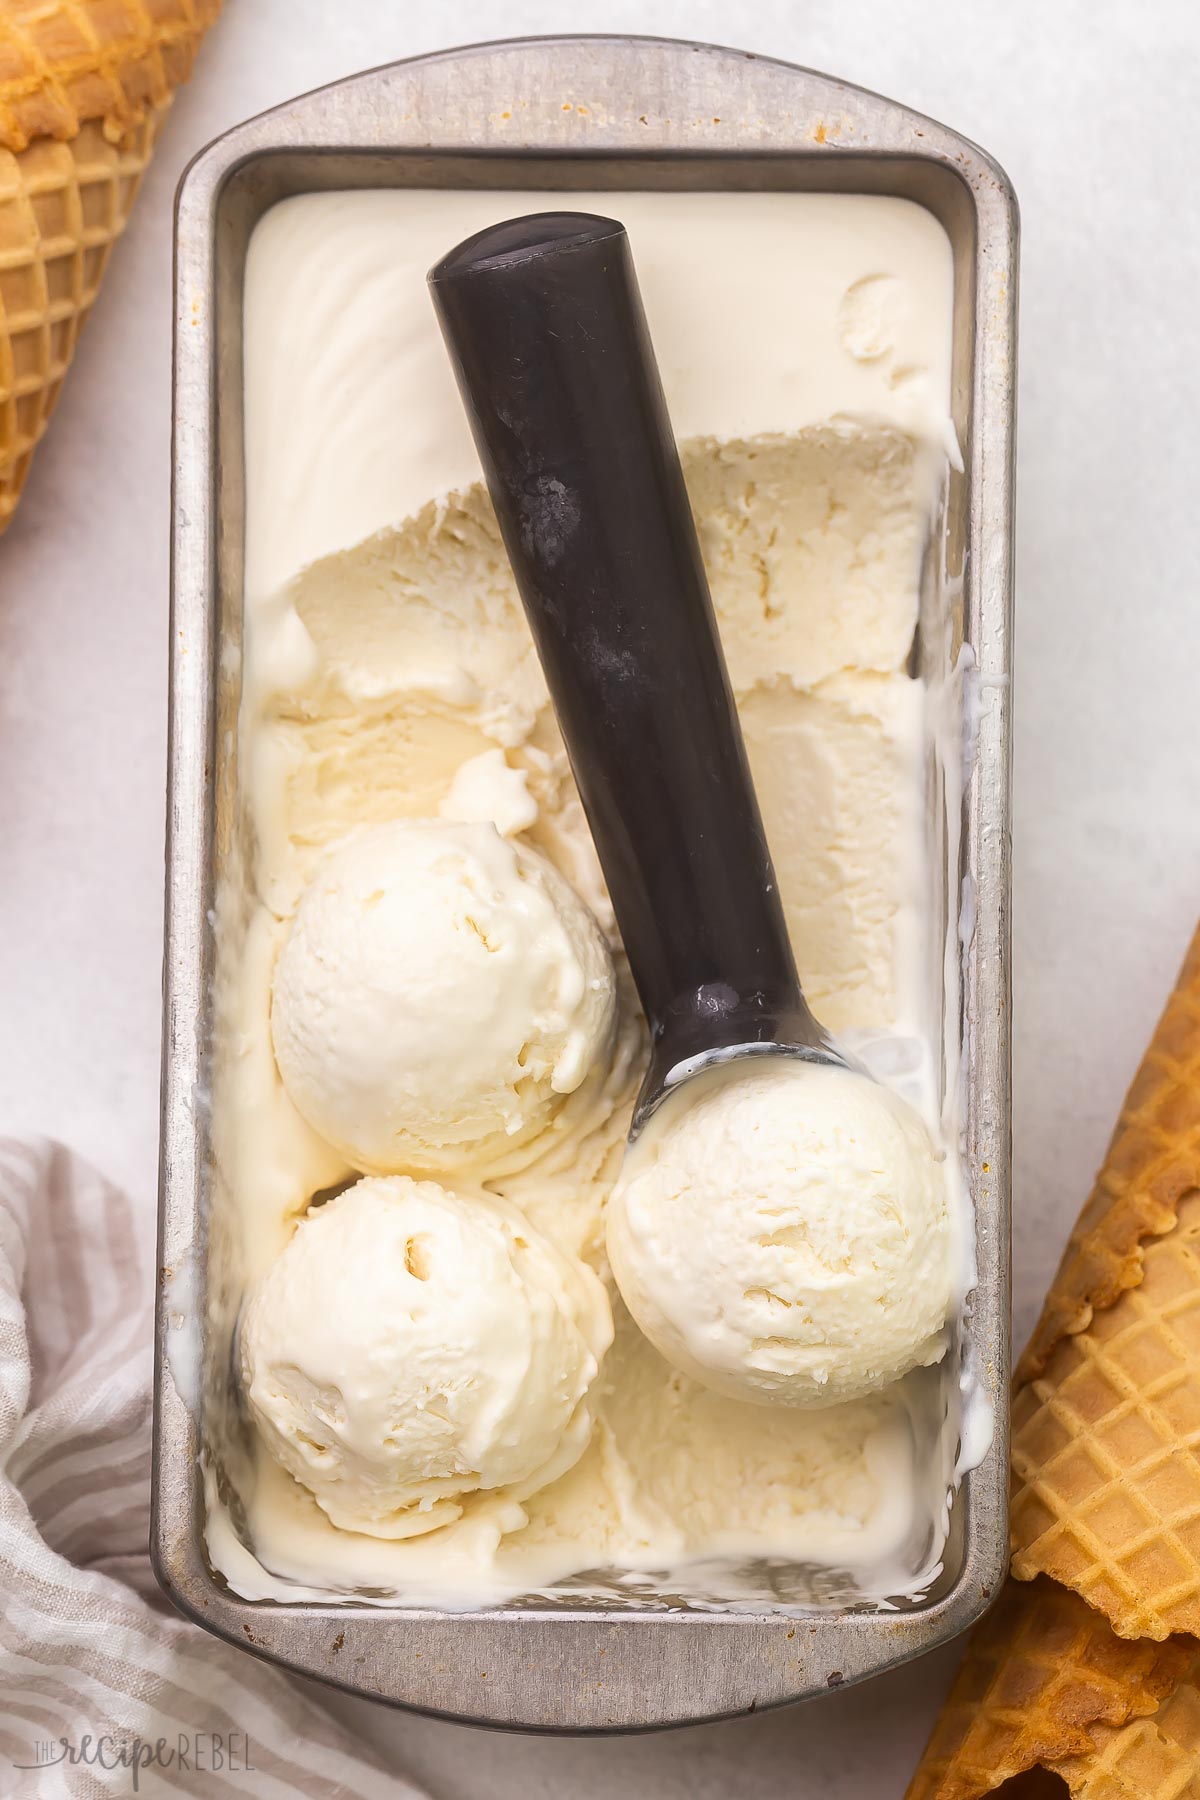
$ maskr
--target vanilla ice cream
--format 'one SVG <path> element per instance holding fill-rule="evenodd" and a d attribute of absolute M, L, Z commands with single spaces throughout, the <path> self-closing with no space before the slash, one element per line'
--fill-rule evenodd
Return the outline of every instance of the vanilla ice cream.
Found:
<path fill-rule="evenodd" d="M 837 1593 L 859 1601 L 921 1589 L 940 1559 L 960 1403 L 951 1358 L 863 1397 L 809 1409 L 720 1394 L 664 1360 L 614 1296 L 604 1227 L 647 1050 L 611 909 L 426 287 L 426 272 L 451 246 L 498 219 L 562 205 L 561 194 L 401 190 L 295 196 L 266 212 L 249 245 L 245 298 L 246 593 L 238 741 L 240 830 L 217 907 L 220 1044 L 213 1099 L 214 1223 L 230 1242 L 223 1293 L 264 1292 L 336 1202 L 311 1204 L 362 1169 L 432 1170 L 468 1209 L 500 1204 L 614 1297 L 615 1339 L 563 1436 L 591 1432 L 570 1470 L 455 1490 L 476 1450 L 447 1465 L 445 1438 L 402 1383 L 391 1417 L 373 1400 L 344 1520 L 410 1515 L 416 1493 L 462 1514 L 407 1539 L 339 1527 L 306 1461 L 305 1437 L 345 1458 L 299 1406 L 220 1454 L 261 1595 L 311 1589 L 461 1605 L 562 1587 L 616 1604 Z M 954 954 L 943 941 L 945 863 L 926 800 L 942 778 L 913 640 L 946 630 L 929 527 L 957 452 L 949 415 L 953 272 L 949 239 L 932 215 L 910 202 L 848 194 L 573 192 L 570 204 L 626 223 L 798 965 L 817 1015 L 890 1080 L 900 1080 L 954 1181 Z M 780 1203 L 796 1243 L 748 1247 L 729 1212 L 744 1165 L 724 1140 L 697 1179 L 719 1185 L 714 1226 L 683 1245 L 701 1294 L 725 1253 L 739 1273 L 727 1347 L 778 1337 L 780 1364 L 819 1381 L 823 1329 L 844 1360 L 888 1374 L 888 1334 L 933 1347 L 958 1272 L 939 1259 L 919 1203 L 910 1240 L 867 1183 L 838 1219 L 822 1217 L 800 1175 Z M 337 1390 L 378 1340 L 383 1274 L 367 1264 L 380 1225 L 365 1217 L 353 1258 L 330 1240 L 320 1304 L 337 1324 L 362 1310 L 361 1339 L 321 1320 L 325 1381 L 298 1331 L 271 1361 Z M 841 1260 L 818 1331 L 793 1307 L 763 1334 L 745 1290 L 798 1293 L 797 1264 Z M 458 1289 L 459 1327 L 414 1347 L 414 1383 L 474 1364 L 484 1339 Z M 493 902 L 475 924 L 513 947 L 509 962 L 463 931 L 460 861 L 474 864 L 483 833 Z M 231 1521 L 215 1506 L 209 1549 L 234 1584 L 246 1580 Z M 608 937 L 617 972 L 614 1006 L 588 914 Z M 377 1448 L 394 1426 L 406 1435 L 402 1474 Z M 895 1315 L 851 1345 L 853 1317 L 891 1309 Z M 335 894 L 328 875 L 348 855 L 355 879 Z M 860 1252 L 879 1214 L 879 1269 Z M 528 869 L 550 864 L 581 901 Z M 502 1278 L 518 1320 L 529 1304 Z"/>
<path fill-rule="evenodd" d="M 668 1361 L 722 1392 L 763 1403 L 825 1406 L 873 1391 L 941 1357 L 954 1286 L 954 1241 L 946 1171 L 919 1116 L 897 1094 L 854 1071 L 772 1055 L 716 1065 L 669 1093 L 631 1146 L 608 1208 L 607 1244 L 615 1278 L 635 1320 Z"/>
<path fill-rule="evenodd" d="M 340 1528 L 396 1540 L 438 1529 L 458 1517 L 476 1492 L 547 1485 L 577 1462 L 591 1435 L 587 1396 L 613 1332 L 604 1286 L 584 1264 L 561 1253 L 513 1209 L 492 1197 L 463 1197 L 434 1183 L 396 1177 L 364 1180 L 304 1217 L 283 1253 L 266 1270 L 249 1296 L 240 1337 L 243 1389 L 254 1417 L 277 1459 Z"/>
<path fill-rule="evenodd" d="M 272 1015 L 274 1049 L 287 1092 L 304 1118 L 356 1168 L 380 1173 L 458 1168 L 545 1129 L 559 1103 L 609 1050 L 614 1032 L 615 984 L 612 961 L 599 927 L 561 873 L 531 848 L 503 840 L 492 823 L 397 821 L 356 836 L 330 855 L 301 898 L 275 970 Z"/>

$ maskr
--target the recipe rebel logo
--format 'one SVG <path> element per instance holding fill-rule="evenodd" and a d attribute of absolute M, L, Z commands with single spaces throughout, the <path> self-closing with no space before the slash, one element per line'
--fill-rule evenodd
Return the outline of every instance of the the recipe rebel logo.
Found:
<path fill-rule="evenodd" d="M 245 1732 L 189 1732 L 148 1740 L 136 1734 L 110 1733 L 84 1734 L 76 1740 L 64 1736 L 36 1741 L 31 1747 L 31 1760 L 14 1760 L 13 1767 L 23 1771 L 42 1771 L 58 1766 L 91 1768 L 101 1772 L 127 1771 L 132 1793 L 139 1793 L 142 1773 L 148 1770 L 186 1772 L 234 1777 L 255 1772 L 252 1742 Z"/>

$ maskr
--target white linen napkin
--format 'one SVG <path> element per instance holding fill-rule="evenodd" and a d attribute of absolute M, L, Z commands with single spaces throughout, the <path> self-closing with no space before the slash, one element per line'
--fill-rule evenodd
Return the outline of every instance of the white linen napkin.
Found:
<path fill-rule="evenodd" d="M 422 1800 L 418 1788 L 392 1775 L 327 1712 L 310 1687 L 214 1638 L 176 1614 L 157 1589 L 148 1559 L 153 1291 L 126 1197 L 60 1146 L 0 1140 L 0 1795 L 19 1800 L 54 1800 L 58 1795 L 192 1795 L 218 1800 Z"/>

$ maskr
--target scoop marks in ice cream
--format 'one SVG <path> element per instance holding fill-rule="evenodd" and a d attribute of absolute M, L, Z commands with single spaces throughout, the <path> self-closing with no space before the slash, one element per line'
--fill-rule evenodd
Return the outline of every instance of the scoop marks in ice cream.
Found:
<path fill-rule="evenodd" d="M 604 1285 L 588 1267 L 558 1250 L 514 1208 L 485 1195 L 462 1196 L 433 1183 L 395 1177 L 363 1180 L 338 1197 L 310 1211 L 249 1295 L 240 1337 L 243 1386 L 250 1408 L 274 1455 L 340 1528 L 386 1538 L 417 1536 L 460 1516 L 472 1492 L 538 1488 L 573 1466 L 585 1449 L 593 1427 L 586 1397 L 613 1332 Z"/>
<path fill-rule="evenodd" d="M 295 1107 L 355 1168 L 374 1173 L 441 1173 L 536 1135 L 609 1047 L 615 1027 L 615 982 L 611 958 L 597 922 L 563 876 L 535 850 L 503 839 L 491 824 L 407 819 L 367 831 L 334 850 L 304 893 L 274 974 L 272 1030 L 279 1070 Z"/>
<path fill-rule="evenodd" d="M 898 1095 L 855 1072 L 775 1056 L 714 1067 L 666 1099 L 631 1146 L 608 1212 L 607 1243 L 615 1279 L 634 1318 L 662 1355 L 686 1373 L 735 1398 L 805 1406 L 824 1405 L 864 1394 L 942 1356 L 953 1285 L 953 1249 L 946 1172 L 919 1117 Z"/>
<path fill-rule="evenodd" d="M 248 1470 L 226 1469 L 257 1564 L 252 1591 L 294 1600 L 293 1582 L 341 1597 L 367 1587 L 411 1603 L 485 1604 L 568 1580 L 609 1604 L 631 1574 L 647 1597 L 776 1601 L 756 1559 L 849 1571 L 864 1597 L 920 1591 L 940 1552 L 954 1465 L 958 1370 L 923 1371 L 845 1406 L 748 1405 L 666 1364 L 619 1304 L 614 1343 L 559 1445 L 573 1455 L 577 1420 L 594 1415 L 591 1444 L 561 1480 L 467 1491 L 467 1476 L 507 1479 L 438 1395 L 493 1353 L 465 1297 L 416 1328 L 404 1308 L 435 1286 L 404 1272 L 404 1246 L 431 1237 L 362 1195 L 416 1184 L 372 1180 L 320 1207 L 312 1199 L 355 1170 L 433 1179 L 493 1219 L 484 1184 L 568 1258 L 604 1279 L 604 1219 L 642 1069 L 643 1037 L 629 1004 L 574 1095 L 571 1049 L 611 1018 L 607 953 L 572 898 L 505 875 L 483 891 L 518 894 L 549 935 L 471 897 L 449 871 L 490 829 L 548 857 L 615 938 L 597 859 L 426 289 L 426 271 L 450 245 L 506 216 L 561 207 L 562 194 L 409 189 L 296 195 L 271 208 L 252 233 L 245 288 L 246 560 L 238 793 L 250 858 L 230 862 L 218 896 L 219 1053 L 214 1061 L 214 1220 L 230 1252 L 218 1293 L 254 1296 L 245 1329 L 259 1396 Z M 939 693 L 912 673 L 927 553 L 954 435 L 949 413 L 954 285 L 951 244 L 933 214 L 906 200 L 857 194 L 620 193 L 798 966 L 817 1017 L 882 1069 L 902 1061 L 905 1085 L 931 1123 L 941 1110 L 942 1020 L 928 1009 L 944 964 L 940 863 L 926 817 Z M 701 1184 L 679 1224 L 700 1274 L 697 1317 L 731 1255 L 771 1260 L 738 1237 L 736 1192 L 698 1227 Z M 405 1477 L 383 1400 L 365 1398 L 395 1362 Z M 365 848 L 343 895 L 325 889 L 335 865 L 382 827 L 386 849 Z M 568 1004 L 557 945 L 600 988 Z M 213 1503 L 209 1551 L 235 1587 L 241 1580 Z M 303 1372 L 296 1403 L 265 1399 L 284 1366 Z M 498 1290 L 520 1318 L 528 1304 L 497 1251 Z M 768 1337 L 781 1338 L 800 1318 L 767 1301 Z M 612 213 L 612 192 L 572 195 L 583 210 Z M 735 1287 L 789 1294 L 778 1271 Z M 466 911 L 492 943 L 520 947 L 491 955 L 462 917 Z M 334 1459 L 323 1475 L 297 1431 Z"/>

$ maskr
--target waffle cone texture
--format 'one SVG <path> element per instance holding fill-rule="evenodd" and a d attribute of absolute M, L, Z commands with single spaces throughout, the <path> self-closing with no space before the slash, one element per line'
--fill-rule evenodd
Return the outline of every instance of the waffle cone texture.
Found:
<path fill-rule="evenodd" d="M 1012 1469 L 1013 1578 L 975 1634 L 909 1791 L 909 1800 L 966 1800 L 998 1790 L 1031 1796 L 1067 1791 L 1078 1800 L 1200 1800 L 1200 931 L 1125 1102 L 1097 1184 L 1073 1232 L 1035 1332 L 1018 1367 L 1013 1400 Z"/>
<path fill-rule="evenodd" d="M 174 90 L 189 76 L 198 46 L 219 8 L 220 0 L 0 0 L 0 535 L 10 521 L 75 349 L 80 329 L 95 298 L 112 245 L 123 229 Z"/>

